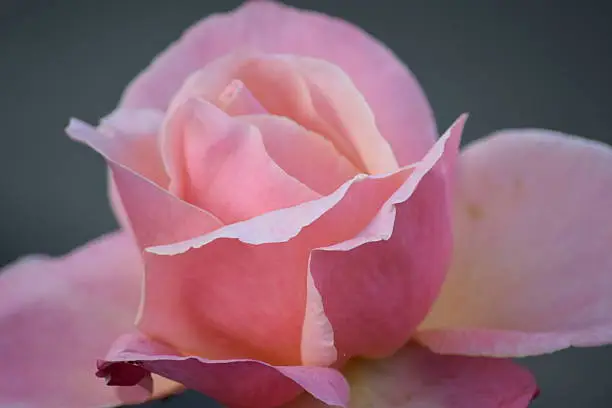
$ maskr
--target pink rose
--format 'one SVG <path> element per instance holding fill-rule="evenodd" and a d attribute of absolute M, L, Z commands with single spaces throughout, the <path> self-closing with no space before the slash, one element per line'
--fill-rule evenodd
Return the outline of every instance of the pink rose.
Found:
<path fill-rule="evenodd" d="M 0 278 L 0 406 L 82 408 L 143 401 L 188 387 L 212 396 L 230 407 L 421 407 L 525 408 L 537 392 L 532 375 L 506 358 L 547 353 L 571 346 L 593 346 L 612 342 L 612 225 L 608 209 L 612 202 L 612 150 L 608 146 L 544 130 L 504 131 L 474 143 L 457 156 L 464 114 L 439 139 L 429 104 L 414 77 L 386 48 L 352 24 L 266 1 L 249 2 L 231 13 L 209 17 L 193 27 L 129 85 L 117 109 L 95 128 L 74 119 L 67 130 L 70 136 L 91 146 L 106 158 L 111 172 L 111 202 L 122 228 L 58 260 L 31 256 L 5 268 Z"/>

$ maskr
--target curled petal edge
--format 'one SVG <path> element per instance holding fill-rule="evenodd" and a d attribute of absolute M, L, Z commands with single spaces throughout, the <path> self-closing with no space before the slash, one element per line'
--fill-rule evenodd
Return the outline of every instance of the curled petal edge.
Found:
<path fill-rule="evenodd" d="M 414 191 L 419 182 L 425 175 L 440 159 L 444 151 L 445 144 L 452 134 L 450 130 L 463 125 L 467 119 L 468 114 L 462 114 L 428 152 L 421 161 L 411 165 L 403 167 L 397 171 L 391 173 L 376 175 L 359 174 L 346 182 L 330 195 L 289 208 L 272 211 L 250 219 L 225 226 L 206 234 L 190 239 L 170 244 L 152 246 L 144 249 L 148 252 L 158 255 L 174 255 L 183 253 L 195 248 L 199 248 L 218 239 L 236 239 L 244 243 L 254 245 L 265 243 L 276 243 L 285 242 L 297 236 L 301 230 L 314 222 L 338 204 L 347 194 L 352 187 L 360 183 L 374 182 L 405 171 L 410 173 L 403 185 L 387 200 L 382 211 L 393 212 L 393 205 L 406 201 Z M 391 235 L 394 224 L 387 222 L 382 234 L 379 228 L 369 228 L 365 231 L 374 232 L 374 236 L 361 235 L 353 240 L 343 242 L 332 249 L 342 248 L 346 250 L 374 240 L 388 239 Z M 280 218 L 284 222 L 277 222 Z"/>
<path fill-rule="evenodd" d="M 303 390 L 318 400 L 328 405 L 347 408 L 350 392 L 348 383 L 342 374 L 333 368 L 296 366 L 273 366 L 261 361 L 246 359 L 218 360 L 210 360 L 195 356 L 182 356 L 170 348 L 138 334 L 129 334 L 118 338 L 105 360 L 98 362 L 97 376 L 105 378 L 109 385 L 126 386 L 138 385 L 146 389 L 149 388 L 151 372 L 178 381 L 187 387 L 204 393 L 224 403 L 239 407 L 245 396 L 239 394 L 246 390 L 252 398 L 252 386 L 265 400 L 264 405 L 284 403 L 294 398 Z M 227 390 L 218 387 L 223 382 L 210 372 L 216 369 L 223 370 L 218 372 L 221 376 L 228 375 L 228 368 L 236 370 L 250 368 L 249 373 L 254 376 L 254 380 L 245 382 L 245 386 L 238 385 Z M 256 404 L 259 402 L 250 400 L 246 404 Z"/>

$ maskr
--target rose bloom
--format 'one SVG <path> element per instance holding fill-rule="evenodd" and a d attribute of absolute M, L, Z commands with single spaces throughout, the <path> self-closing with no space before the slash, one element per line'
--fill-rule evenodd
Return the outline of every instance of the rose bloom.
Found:
<path fill-rule="evenodd" d="M 608 146 L 551 131 L 530 129 L 504 131 L 474 142 L 457 155 L 465 114 L 439 138 L 431 109 L 415 78 L 384 46 L 348 22 L 266 1 L 247 3 L 231 13 L 211 16 L 189 30 L 130 84 L 117 108 L 95 128 L 73 119 L 66 132 L 74 139 L 86 143 L 106 158 L 110 169 L 110 198 L 121 228 L 61 258 L 28 257 L 8 266 L 0 276 L 0 407 L 88 408 L 143 401 L 189 388 L 205 393 L 229 407 L 349 407 L 524 408 L 538 392 L 531 374 L 507 358 L 548 353 L 572 346 L 594 346 L 612 342 L 612 187 L 612 150 Z"/>

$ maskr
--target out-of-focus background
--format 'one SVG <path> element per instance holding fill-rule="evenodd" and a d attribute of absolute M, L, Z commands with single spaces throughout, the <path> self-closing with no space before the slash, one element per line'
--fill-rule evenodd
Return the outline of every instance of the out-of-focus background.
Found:
<path fill-rule="evenodd" d="M 238 7 L 240 1 L 218 0 L 169 1 L 157 0 L 103 1 L 63 0 L 0 0 L 0 235 L 0 266 L 30 252 L 60 254 L 117 226 L 107 205 L 104 162 L 92 151 L 68 140 L 62 131 L 71 115 L 93 123 L 113 109 L 125 85 L 158 53 L 191 24 L 209 14 Z M 513 127 L 544 127 L 612 143 L 610 90 L 612 11 L 606 2 L 511 2 L 481 1 L 305 0 L 285 3 L 336 15 L 359 25 L 391 47 L 420 80 L 434 108 L 440 129 L 445 129 L 463 111 L 471 112 L 464 143 L 499 129 Z M 522 360 L 536 375 L 543 392 L 533 408 L 612 408 L 612 347 L 594 349 L 574 349 L 547 356 Z M 148 407 L 212 407 L 217 405 L 202 396 L 189 392 L 164 402 L 151 403 Z"/>

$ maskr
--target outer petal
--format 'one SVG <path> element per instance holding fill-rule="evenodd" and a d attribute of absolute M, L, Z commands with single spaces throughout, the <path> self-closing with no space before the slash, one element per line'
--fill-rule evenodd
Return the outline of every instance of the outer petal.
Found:
<path fill-rule="evenodd" d="M 344 377 L 336 370 L 322 367 L 284 366 L 275 367 L 259 361 L 251 360 L 209 360 L 197 357 L 180 355 L 168 347 L 137 334 L 119 339 L 107 357 L 107 361 L 101 364 L 99 375 L 107 376 L 107 380 L 118 385 L 129 385 L 141 381 L 152 372 L 174 379 L 229 406 L 239 408 L 272 408 L 289 401 L 304 390 L 318 400 L 330 405 L 345 407 L 348 400 L 349 389 Z"/>
<path fill-rule="evenodd" d="M 194 341 L 184 348 L 194 354 L 200 342 L 192 330 L 195 322 L 210 322 L 221 333 L 259 350 L 256 358 L 287 364 L 301 361 L 307 364 L 322 363 L 335 355 L 329 329 L 315 285 L 307 285 L 308 256 L 313 249 L 329 246 L 350 240 L 346 245 L 328 249 L 344 251 L 372 241 L 383 240 L 389 237 L 395 215 L 392 205 L 408 200 L 424 176 L 441 157 L 446 137 L 418 164 L 389 175 L 373 176 L 360 176 L 346 183 L 331 195 L 287 209 L 274 211 L 244 222 L 228 225 L 207 234 L 186 241 L 150 248 L 146 251 L 160 256 L 151 258 L 153 268 L 147 278 L 147 293 L 154 293 L 156 301 L 145 304 L 142 329 L 157 338 L 164 333 Z M 403 321 L 403 317 L 391 325 L 396 329 L 384 352 L 377 349 L 371 354 L 391 353 L 407 340 L 413 321 Z M 337 293 L 345 302 L 344 307 L 354 311 L 356 300 L 341 287 L 355 276 L 334 274 L 340 285 L 326 285 L 323 298 L 333 298 Z M 433 242 L 428 239 L 413 255 L 398 257 L 399 243 L 390 244 L 389 252 L 398 263 L 398 269 L 418 267 L 415 277 L 422 272 L 420 262 L 413 262 L 421 250 L 427 252 Z M 367 279 L 380 270 L 365 262 L 363 266 L 352 272 L 361 279 L 352 288 L 359 289 L 370 305 L 381 298 L 367 292 Z M 368 340 L 347 348 L 346 352 L 367 353 L 366 345 L 373 345 L 372 331 L 366 330 Z M 430 291 L 422 298 L 414 295 L 415 316 L 427 310 Z M 389 309 L 379 308 L 376 313 L 364 313 L 364 323 L 370 322 L 370 316 L 381 319 L 380 311 L 395 311 L 395 305 Z M 342 331 L 342 305 L 331 310 Z M 220 350 L 203 350 L 201 355 L 223 358 Z M 433 199 L 445 191 L 433 188 L 433 192 L 426 189 L 425 195 Z M 413 278 L 402 280 L 398 293 L 408 294 L 405 284 Z M 436 293 L 437 267 L 430 292 Z M 440 215 L 443 225 L 445 214 L 436 207 L 435 215 Z M 370 224 L 384 206 L 377 223 Z M 448 232 L 429 223 L 445 236 Z M 165 324 L 159 325 L 161 315 L 166 315 Z M 174 274 L 164 274 L 162 270 L 173 270 Z M 161 339 L 177 345 L 177 340 Z M 357 265 L 357 254 L 350 266 Z M 191 296 L 183 296 L 191 291 L 197 291 Z M 165 330 L 169 325 L 174 325 L 171 331 Z M 252 322 L 262 322 L 260 327 Z M 452 129 L 460 128 L 461 122 Z"/>
<path fill-rule="evenodd" d="M 446 157 L 456 153 L 445 149 L 445 143 L 456 148 L 467 116 L 463 116 L 456 121 L 435 146 L 415 168 L 412 174 L 387 202 L 375 220 L 363 231 L 350 241 L 313 251 L 310 261 L 310 272 L 323 300 L 323 308 L 333 327 L 336 346 L 345 356 L 358 355 L 372 357 L 388 356 L 404 345 L 417 326 L 424 318 L 438 294 L 450 263 L 452 245 L 451 222 L 451 208 L 448 195 L 446 171 L 444 167 Z"/>
<path fill-rule="evenodd" d="M 115 388 L 107 387 L 104 382 L 94 376 L 96 359 L 103 358 L 116 336 L 132 329 L 138 304 L 142 277 L 142 267 L 138 249 L 126 234 L 110 234 L 59 259 L 40 257 L 26 258 L 11 265 L 0 273 L 0 407 L 27 407 L 76 408 L 117 405 L 125 398 L 132 403 L 141 401 L 147 396 L 134 389 L 120 396 Z"/>
<path fill-rule="evenodd" d="M 257 358 L 276 362 L 281 354 L 285 362 L 299 363 L 299 350 L 301 325 L 305 300 L 300 301 L 301 293 L 305 292 L 307 253 L 296 254 L 294 248 L 282 253 L 273 245 L 257 249 L 237 242 L 222 240 L 204 252 L 174 259 L 165 259 L 145 253 L 146 270 L 145 289 L 139 316 L 139 325 L 143 331 L 180 349 L 209 358 Z M 211 233 L 222 225 L 214 216 L 177 198 L 115 160 L 114 151 L 104 143 L 104 136 L 82 122 L 73 121 L 67 131 L 77 139 L 84 141 L 104 155 L 110 166 L 128 218 L 140 248 L 171 243 L 202 234 Z M 261 237 L 262 232 L 256 227 L 247 229 Z M 254 346 L 242 339 L 250 338 Z M 231 229 L 241 224 L 225 227 Z"/>
<path fill-rule="evenodd" d="M 139 326 L 142 331 L 159 340 L 173 345 L 182 352 L 210 359 L 227 359 L 240 358 L 257 359 L 279 365 L 300 365 L 300 338 L 306 300 L 306 286 L 307 252 L 295 245 L 271 244 L 248 245 L 236 240 L 221 239 L 180 255 L 166 256 L 147 254 L 147 269 L 144 301 Z"/>
<path fill-rule="evenodd" d="M 112 171 L 112 175 L 130 226 L 141 249 L 154 245 L 166 244 L 189 238 L 204 233 L 213 231 L 223 224 L 210 214 L 181 200 L 135 172 L 118 161 L 113 149 L 106 145 L 104 136 L 91 127 L 81 122 L 72 121 L 67 131 L 76 139 L 84 141 L 103 155 L 106 159 Z M 146 314 L 149 303 L 162 306 L 169 302 L 173 305 L 182 304 L 176 299 L 183 299 L 185 294 L 178 294 L 173 297 L 160 286 L 161 292 L 144 291 L 138 315 L 139 322 L 145 316 L 148 325 L 153 325 L 163 333 L 171 333 L 179 347 L 187 343 L 179 340 L 186 336 L 194 341 L 185 331 L 177 329 L 186 317 L 181 313 L 175 313 L 175 307 L 164 309 L 155 314 Z M 234 345 L 216 331 L 211 329 L 205 320 L 195 322 L 190 320 L 185 329 L 195 328 L 202 335 L 196 338 L 199 352 L 209 357 L 211 353 L 201 350 L 219 349 L 227 356 L 245 355 L 241 350 L 234 350 Z M 181 275 L 175 271 L 174 266 L 162 265 L 156 268 L 148 253 L 144 253 L 144 260 L 147 265 L 145 279 L 147 283 L 155 273 L 168 277 Z M 192 282 L 183 282 L 193 290 Z M 202 295 L 196 293 L 194 298 L 198 298 Z M 201 286 L 206 288 L 207 284 Z"/>
<path fill-rule="evenodd" d="M 352 388 L 349 408 L 526 408 L 538 393 L 533 376 L 527 371 L 509 360 L 437 355 L 425 349 L 410 344 L 393 356 L 383 360 L 362 360 L 349 363 L 344 371 Z M 294 402 L 286 405 L 285 408 L 323 408 L 325 405 L 305 395 Z"/>
<path fill-rule="evenodd" d="M 148 246 L 169 243 L 195 236 L 215 229 L 222 225 L 220 221 L 211 214 L 179 199 L 141 174 L 129 162 L 124 162 L 121 153 L 120 145 L 116 146 L 104 135 L 85 123 L 73 119 L 66 130 L 71 137 L 88 145 L 104 157 L 111 168 L 122 210 L 127 212 L 129 216 L 129 224 L 135 235 L 141 251 Z"/>
<path fill-rule="evenodd" d="M 476 355 L 521 356 L 550 352 L 570 346 L 591 346 L 612 342 L 612 254 L 610 247 L 612 236 L 612 149 L 602 144 L 543 130 L 503 131 L 471 146 L 460 157 L 460 178 L 455 211 L 456 247 L 452 268 L 440 298 L 422 328 L 419 339 L 438 352 Z"/>
<path fill-rule="evenodd" d="M 333 63 L 346 72 L 366 99 L 374 114 L 378 129 L 390 143 L 400 166 L 420 160 L 431 146 L 437 136 L 435 122 L 427 100 L 414 77 L 386 47 L 358 28 L 346 22 L 317 13 L 301 11 L 269 1 L 257 1 L 246 3 L 234 12 L 212 16 L 202 21 L 186 32 L 182 38 L 163 53 L 127 88 L 122 101 L 122 107 L 150 107 L 164 109 L 188 75 L 215 59 L 239 49 L 252 48 L 265 53 L 290 54 L 313 57 Z"/>
<path fill-rule="evenodd" d="M 164 113 L 155 109 L 117 110 L 112 114 L 101 120 L 99 128 L 100 132 L 106 135 L 108 150 L 112 149 L 117 160 L 129 167 L 139 174 L 163 188 L 167 187 L 169 180 L 164 168 L 159 149 L 158 133 L 161 129 L 164 117 Z"/>
<path fill-rule="evenodd" d="M 164 167 L 160 153 L 158 135 L 164 119 L 164 113 L 154 109 L 119 109 L 100 121 L 98 131 L 106 137 L 97 137 L 97 145 L 124 165 L 161 187 L 166 188 L 170 182 Z M 122 228 L 129 228 L 129 224 L 114 182 L 111 177 L 108 184 L 109 197 L 113 211 Z M 74 135 L 77 140 L 85 141 L 77 135 Z"/>
<path fill-rule="evenodd" d="M 156 338 L 175 345 L 184 351 L 210 358 L 237 358 L 237 354 L 224 354 L 223 346 L 213 350 L 201 346 L 211 344 L 200 339 L 215 332 L 242 345 L 242 358 L 254 358 L 278 364 L 300 364 L 302 326 L 306 305 L 306 288 L 309 251 L 314 247 L 331 244 L 339 236 L 353 237 L 364 227 L 384 201 L 401 183 L 402 173 L 392 177 L 379 180 L 362 178 L 361 182 L 348 183 L 332 195 L 287 209 L 274 211 L 244 222 L 225 226 L 208 234 L 175 244 L 149 248 L 151 262 L 147 271 L 146 292 L 141 329 Z M 356 205 L 371 196 L 376 197 L 365 205 Z M 211 331 L 204 322 L 217 329 Z"/>

